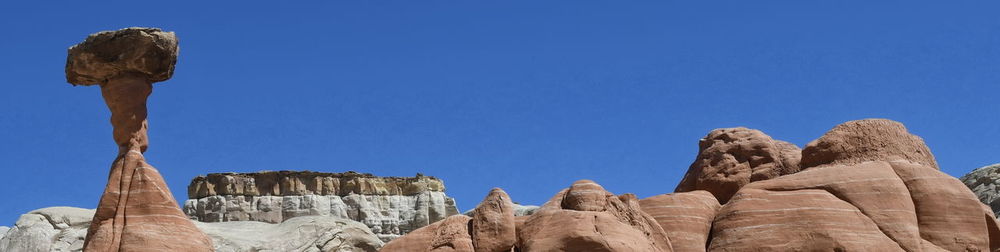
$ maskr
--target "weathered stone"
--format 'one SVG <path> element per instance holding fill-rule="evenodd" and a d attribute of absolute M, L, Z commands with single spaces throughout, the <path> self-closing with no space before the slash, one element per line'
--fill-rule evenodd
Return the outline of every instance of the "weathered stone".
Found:
<path fill-rule="evenodd" d="M 1000 214 L 1000 164 L 991 165 L 979 168 L 961 177 L 960 179 L 978 198 L 981 202 L 989 206 L 994 214 Z"/>
<path fill-rule="evenodd" d="M 326 173 L 306 171 L 266 171 L 251 173 L 215 173 L 197 177 L 192 180 L 188 188 L 188 199 L 198 199 L 206 197 L 219 195 L 232 196 L 281 196 L 304 195 L 329 195 L 346 196 L 351 194 L 372 195 L 414 195 L 429 191 L 434 192 L 445 192 L 445 187 L 441 180 L 433 177 L 420 175 L 413 177 L 380 177 L 365 173 L 359 173 L 351 171 L 344 173 Z"/>
<path fill-rule="evenodd" d="M 95 210 L 65 207 L 51 207 L 32 211 L 21 216 L 14 227 L 7 230 L 0 228 L 0 251 L 44 252 L 53 251 L 82 251 L 84 243 L 84 238 Z"/>
<path fill-rule="evenodd" d="M 365 225 L 347 219 L 323 216 L 308 216 L 289 219 L 279 224 L 273 224 L 251 221 L 243 221 L 212 223 L 195 222 L 197 226 L 212 238 L 217 252 L 270 251 L 318 251 L 371 252 L 376 252 L 383 246 L 383 242 L 376 237 Z"/>
<path fill-rule="evenodd" d="M 332 251 L 371 252 L 378 251 L 383 244 L 366 226 L 357 222 L 340 218 L 319 216 L 310 216 L 291 219 L 280 224 L 247 221 L 216 223 L 208 223 L 194 222 L 193 224 L 213 240 L 214 251 L 223 252 L 266 251 Z M 76 252 L 83 251 L 84 238 L 95 210 L 67 207 L 54 207 L 36 210 L 22 216 L 15 227 L 9 231 L 7 236 L 0 237 L 0 251 L 35 252 L 48 252 L 53 251 Z"/>
<path fill-rule="evenodd" d="M 642 211 L 636 198 L 630 194 L 614 196 L 592 181 L 582 180 L 555 196 L 535 213 L 526 218 L 517 228 L 518 238 L 518 250 L 523 251 L 673 251 L 669 239 L 655 219 Z M 599 199 L 596 195 L 604 195 L 604 199 Z M 575 194 L 570 193 L 575 190 Z"/>
<path fill-rule="evenodd" d="M 515 217 L 528 216 L 536 212 L 541 206 L 529 205 L 520 205 L 516 203 L 512 204 Z M 474 209 L 471 209 L 462 214 L 472 217 L 474 217 Z"/>
<path fill-rule="evenodd" d="M 713 221 L 721 206 L 715 197 L 707 191 L 699 190 L 698 191 L 675 193 L 659 195 L 639 200 L 642 210 L 652 216 L 663 229 L 669 239 L 674 250 L 679 251 L 705 251 Z"/>
<path fill-rule="evenodd" d="M 798 147 L 793 144 L 776 140 L 758 130 L 739 127 L 718 129 L 712 131 L 699 142 L 699 153 L 682 180 L 676 188 L 674 192 L 685 192 L 699 190 L 705 190 L 712 193 L 722 203 L 727 202 L 731 196 L 743 186 L 751 182 L 770 179 L 799 171 L 800 152 Z"/>
<path fill-rule="evenodd" d="M 472 242 L 476 252 L 510 252 L 517 240 L 515 227 L 513 203 L 508 195 L 502 189 L 494 188 L 475 209 L 471 224 L 472 230 L 471 229 Z"/>
<path fill-rule="evenodd" d="M 70 48 L 66 68 L 66 80 L 75 85 L 89 85 L 100 84 L 102 95 L 111 112 L 114 139 L 119 148 L 118 156 L 112 165 L 107 186 L 99 202 L 84 244 L 85 249 L 91 251 L 182 250 L 187 251 L 211 251 L 211 240 L 186 219 L 162 177 L 156 169 L 146 163 L 143 154 L 148 146 L 146 100 L 152 91 L 152 83 L 169 79 L 172 74 L 177 52 L 177 40 L 172 33 L 153 28 L 128 28 L 122 30 L 96 33 L 92 35 L 85 41 Z"/>
<path fill-rule="evenodd" d="M 608 192 L 601 186 L 590 180 L 581 180 L 572 184 L 572 185 L 566 193 L 565 197 L 562 201 L 562 208 L 565 209 L 581 211 L 605 211 L 608 197 L 613 196 L 610 192 Z"/>
<path fill-rule="evenodd" d="M 444 252 L 452 251 L 457 252 L 473 252 L 474 250 L 470 229 L 472 218 L 464 215 L 455 215 L 416 230 L 402 237 L 395 239 L 388 243 L 382 248 L 381 252 L 419 252 L 423 251 Z"/>
<path fill-rule="evenodd" d="M 855 164 L 870 161 L 884 161 L 905 160 L 939 169 L 934 157 L 929 149 L 920 137 L 910 134 L 900 122 L 884 119 L 865 119 L 846 122 L 835 127 L 819 138 L 809 143 L 802 151 L 801 168 L 806 168 L 832 164 Z"/>
<path fill-rule="evenodd" d="M 135 27 L 114 31 L 106 31 L 92 34 L 83 42 L 74 46 L 69 49 L 66 67 L 66 77 L 68 82 L 77 85 L 92 85 L 103 84 L 120 75 L 128 73 L 135 73 L 145 76 L 149 82 L 160 82 L 168 79 L 172 76 L 178 52 L 178 41 L 173 32 L 165 32 L 155 28 L 146 28 Z"/>
<path fill-rule="evenodd" d="M 239 174 L 235 173 L 211 174 L 195 178 L 189 187 L 189 195 L 209 195 L 201 198 L 186 200 L 183 211 L 192 219 L 205 222 L 238 221 L 261 221 L 271 223 L 279 223 L 288 219 L 301 216 L 330 216 L 351 219 L 365 224 L 382 239 L 386 241 L 458 213 L 454 200 L 445 194 L 443 182 L 436 178 L 419 175 L 415 177 L 377 177 L 370 174 L 352 173 L 327 173 L 282 171 Z M 318 186 L 322 184 L 333 185 L 356 185 L 345 191 L 342 187 Z M 313 183 L 308 181 L 320 181 L 324 183 Z"/>

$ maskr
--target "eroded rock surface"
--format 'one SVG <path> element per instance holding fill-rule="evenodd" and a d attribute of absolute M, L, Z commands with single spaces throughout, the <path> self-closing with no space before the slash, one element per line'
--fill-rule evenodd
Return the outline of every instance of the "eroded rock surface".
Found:
<path fill-rule="evenodd" d="M 518 250 L 523 251 L 674 251 L 666 234 L 653 217 L 642 211 L 638 201 L 634 195 L 627 194 L 616 196 L 605 190 L 600 185 L 588 180 L 582 180 L 574 183 L 571 187 L 560 192 L 533 214 L 525 218 L 522 224 L 518 226 Z"/>
<path fill-rule="evenodd" d="M 196 222 L 197 226 L 212 238 L 217 252 L 272 251 L 318 251 L 357 252 L 377 252 L 384 243 L 379 239 L 363 224 L 347 219 L 323 216 L 306 216 L 290 219 L 279 224 L 274 224 L 252 221 L 243 221 L 212 223 Z"/>
<path fill-rule="evenodd" d="M 339 173 L 329 173 L 286 171 L 273 172 L 212 174 L 195 178 L 189 186 L 189 200 L 185 201 L 184 211 L 192 219 L 205 222 L 242 221 L 257 221 L 277 223 L 299 216 L 330 216 L 355 220 L 365 224 L 383 240 L 387 241 L 427 225 L 458 213 L 455 201 L 444 193 L 445 188 L 442 181 L 433 177 L 419 175 L 415 177 L 379 177 L 355 172 Z"/>
<path fill-rule="evenodd" d="M 365 225 L 351 220 L 320 216 L 311 216 L 291 219 L 280 224 L 246 221 L 215 223 L 191 222 L 213 240 L 214 251 L 224 252 L 269 251 L 318 251 L 367 252 L 377 252 L 383 244 Z M 83 250 L 84 238 L 95 210 L 69 207 L 53 207 L 32 211 L 21 216 L 16 226 L 0 239 L 0 251 L 23 252 L 78 252 Z"/>
<path fill-rule="evenodd" d="M 664 194 L 642 199 L 638 201 L 643 211 L 653 217 L 666 233 L 675 251 L 705 251 L 713 221 L 721 206 L 715 197 L 707 191 L 700 190 L 698 191 Z"/>
<path fill-rule="evenodd" d="M 674 192 L 685 192 L 699 190 L 704 190 L 713 194 L 720 202 L 724 203 L 743 186 L 752 182 L 770 179 L 799 171 L 800 149 L 793 144 L 776 140 L 758 130 L 739 127 L 718 129 L 712 131 L 699 142 L 699 153 L 682 180 Z"/>
<path fill-rule="evenodd" d="M 978 198 L 981 202 L 989 206 L 994 214 L 1000 214 L 1000 164 L 991 165 L 979 168 L 961 177 L 960 179 Z"/>
<path fill-rule="evenodd" d="M 514 219 L 515 215 L 512 201 L 505 191 L 495 187 L 478 206 L 474 210 L 475 214 L 472 216 L 471 231 L 472 241 L 476 252 L 509 252 L 514 246 L 517 240 Z"/>
<path fill-rule="evenodd" d="M 1000 248 L 1000 231 L 993 216 L 960 181 L 939 171 L 929 150 L 918 137 L 909 134 L 901 124 L 883 118 L 848 122 L 835 128 L 803 150 L 803 171 L 797 173 L 746 185 L 721 209 L 713 225 L 709 251 L 814 251 L 818 250 L 851 251 L 995 251 Z"/>
<path fill-rule="evenodd" d="M 32 211 L 23 215 L 17 220 L 16 225 L 8 230 L 0 229 L 0 251 L 46 252 L 51 251 L 82 251 L 87 230 L 95 211 L 91 209 L 85 209 L 66 207 L 51 207 Z"/>
<path fill-rule="evenodd" d="M 801 168 L 806 168 L 829 164 L 855 164 L 870 161 L 885 161 L 904 160 L 938 169 L 936 161 L 930 150 L 919 136 L 910 134 L 904 125 L 895 121 L 884 119 L 866 119 L 846 122 L 835 127 L 819 138 L 809 143 L 802 151 Z"/>

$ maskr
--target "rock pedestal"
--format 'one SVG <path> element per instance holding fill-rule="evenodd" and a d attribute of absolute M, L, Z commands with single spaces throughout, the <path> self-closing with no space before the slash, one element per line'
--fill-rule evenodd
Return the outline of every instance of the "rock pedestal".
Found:
<path fill-rule="evenodd" d="M 84 247 L 85 251 L 212 251 L 211 241 L 185 217 L 159 172 L 145 161 L 143 153 L 148 148 L 146 99 L 152 93 L 152 83 L 169 79 L 172 75 L 177 53 L 177 40 L 174 34 L 153 28 L 127 28 L 122 30 L 102 32 L 90 35 L 85 41 L 70 48 L 66 68 L 67 81 L 75 85 L 100 85 L 104 99 L 111 112 L 111 122 L 114 127 L 114 139 L 119 148 L 119 153 L 111 168 L 107 186 L 100 200 L 86 237 Z"/>

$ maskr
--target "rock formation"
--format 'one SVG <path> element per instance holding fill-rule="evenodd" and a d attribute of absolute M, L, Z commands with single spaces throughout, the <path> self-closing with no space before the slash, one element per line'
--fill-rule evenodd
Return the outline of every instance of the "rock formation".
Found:
<path fill-rule="evenodd" d="M 837 126 L 818 139 L 811 142 L 802 150 L 801 167 L 814 167 L 826 164 L 855 163 L 880 160 L 884 161 L 905 160 L 937 169 L 939 168 L 933 155 L 920 137 L 910 134 L 901 123 L 885 119 L 866 119 L 846 122 Z"/>
<path fill-rule="evenodd" d="M 14 227 L 9 230 L 0 230 L 0 251 L 40 252 L 57 251 L 82 251 L 87 230 L 94 215 L 95 211 L 91 209 L 86 209 L 66 207 L 51 207 L 32 211 L 21 216 L 17 221 Z"/>
<path fill-rule="evenodd" d="M 522 251 L 674 251 L 666 234 L 653 217 L 642 211 L 638 201 L 632 193 L 616 196 L 605 190 L 600 185 L 588 180 L 582 180 L 574 183 L 571 187 L 560 192 L 536 212 L 525 219 L 523 225 L 517 227 L 518 239 L 518 248 Z"/>
<path fill-rule="evenodd" d="M 242 221 L 211 223 L 196 222 L 197 226 L 212 238 L 216 252 L 273 251 L 311 251 L 376 252 L 383 246 L 383 242 L 363 224 L 347 219 L 324 216 L 304 216 L 290 219 L 279 224 L 274 224 L 252 221 Z"/>
<path fill-rule="evenodd" d="M 685 192 L 699 190 L 705 190 L 712 193 L 721 203 L 726 203 L 732 195 L 743 186 L 751 182 L 770 179 L 799 171 L 800 149 L 793 144 L 782 141 L 774 140 L 769 136 L 758 130 L 739 127 L 718 129 L 712 131 L 704 138 L 699 141 L 699 153 L 682 180 L 674 192 Z"/>
<path fill-rule="evenodd" d="M 515 226 L 515 215 L 512 202 L 506 192 L 498 188 L 494 188 L 487 196 L 474 210 L 471 223 L 471 233 L 473 245 L 476 252 L 509 252 L 514 246 L 517 240 Z"/>
<path fill-rule="evenodd" d="M 214 251 L 222 252 L 269 251 L 333 251 L 356 252 L 374 252 L 379 250 L 383 244 L 365 225 L 354 221 L 332 217 L 316 216 L 310 216 L 291 219 L 280 224 L 270 224 L 261 222 L 243 221 L 219 223 L 208 223 L 194 222 L 193 224 L 213 240 Z M 95 211 L 91 209 L 64 207 L 53 207 L 32 211 L 21 216 L 14 228 L 6 232 L 0 231 L 0 251 L 21 252 L 48 252 L 52 251 L 73 252 L 83 251 L 84 239 L 91 219 Z"/>
<path fill-rule="evenodd" d="M 279 223 L 297 216 L 330 216 L 355 220 L 365 224 L 382 239 L 386 241 L 458 213 L 454 200 L 446 195 L 443 182 L 437 178 L 420 175 L 413 177 L 377 177 L 372 175 L 353 172 L 341 173 L 278 171 L 251 173 L 225 173 L 211 174 L 193 179 L 188 189 L 189 198 L 184 205 L 184 211 L 192 219 L 204 222 L 239 221 L 259 221 L 271 223 Z"/>
<path fill-rule="evenodd" d="M 148 145 L 146 100 L 152 91 L 152 83 L 167 80 L 172 76 L 178 50 L 176 36 L 172 33 L 153 28 L 127 28 L 122 30 L 101 32 L 89 36 L 85 41 L 70 48 L 65 70 L 67 81 L 75 85 L 100 85 L 103 97 L 111 112 L 114 139 L 119 148 L 118 156 L 112 165 L 107 186 L 101 198 L 86 237 L 84 248 L 89 251 L 141 251 L 157 250 L 212 251 L 211 241 L 185 217 L 158 171 L 146 162 L 143 155 Z"/>
<path fill-rule="evenodd" d="M 592 181 L 583 180 L 560 192 L 533 214 L 513 217 L 517 240 L 512 251 L 893 251 L 1000 251 L 1000 226 L 993 212 L 959 181 L 939 171 L 929 150 L 918 137 L 910 134 L 897 122 L 879 119 L 848 122 L 836 127 L 802 151 L 804 158 L 799 172 L 793 147 L 771 140 L 760 132 L 741 128 L 717 130 L 707 137 L 690 174 L 715 174 L 719 176 L 686 176 L 704 181 L 739 181 L 732 197 L 719 197 L 721 191 L 696 190 L 660 195 L 638 200 L 630 194 L 615 196 Z M 507 211 L 506 202 L 492 192 L 470 216 L 490 215 L 482 221 L 463 216 L 453 216 L 420 229 L 387 244 L 383 251 L 481 251 L 477 240 L 485 236 L 506 240 L 507 235 L 485 235 L 478 226 L 489 226 L 491 231 L 510 223 L 511 215 L 496 215 Z M 486 251 L 507 251 L 506 245 Z M 723 180 L 727 174 L 741 179 Z M 729 199 L 722 205 L 716 198 Z"/>
<path fill-rule="evenodd" d="M 803 152 L 803 171 L 769 180 L 752 183 L 745 186 L 719 211 L 712 228 L 709 250 L 802 251 L 827 250 L 852 251 L 994 251 L 1000 248 L 1000 232 L 991 213 L 984 208 L 970 191 L 956 179 L 938 171 L 929 150 L 918 137 L 909 134 L 900 123 L 878 119 L 846 122 L 811 143 Z M 887 135 L 896 139 L 886 139 Z"/>
<path fill-rule="evenodd" d="M 517 240 L 516 233 L 516 224 L 513 209 L 513 204 L 506 192 L 495 187 L 473 211 L 475 217 L 460 215 L 451 216 L 445 219 L 414 231 L 387 244 L 381 251 L 387 252 L 452 251 L 481 252 L 507 252 L 513 249 Z"/>
<path fill-rule="evenodd" d="M 995 215 L 1000 213 L 1000 164 L 991 165 L 979 168 L 961 177 L 960 179 L 978 198 L 981 202 L 989 206 Z"/>
<path fill-rule="evenodd" d="M 698 191 L 676 193 L 659 195 L 639 200 L 642 210 L 652 216 L 663 229 L 670 240 L 672 246 L 675 251 L 705 251 L 714 218 L 721 206 L 715 197 L 707 191 L 698 190 Z"/>

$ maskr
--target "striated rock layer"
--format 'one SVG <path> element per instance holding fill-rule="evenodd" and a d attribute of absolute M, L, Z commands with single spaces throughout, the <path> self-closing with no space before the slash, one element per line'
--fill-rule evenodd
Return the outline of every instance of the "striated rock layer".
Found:
<path fill-rule="evenodd" d="M 214 251 L 224 252 L 271 251 L 328 251 L 373 252 L 378 251 L 384 244 L 364 225 L 354 221 L 332 217 L 311 216 L 292 219 L 280 224 L 244 221 L 239 222 L 209 223 L 193 222 L 196 227 L 213 239 Z M 52 207 L 32 211 L 21 216 L 14 228 L 5 232 L 0 228 L 0 251 L 21 252 L 78 252 L 83 251 L 84 238 L 95 210 L 69 207 Z M 169 251 L 187 251 L 182 249 Z"/>
<path fill-rule="evenodd" d="M 387 244 L 382 251 L 522 251 L 903 251 L 1000 251 L 1000 225 L 992 211 L 958 180 L 939 171 L 928 149 L 918 137 L 910 134 L 899 123 L 881 119 L 848 122 L 835 128 L 809 145 L 802 153 L 809 153 L 809 162 L 802 162 L 801 171 L 790 173 L 775 173 L 744 184 L 737 184 L 735 193 L 722 205 L 713 191 L 697 190 L 660 195 L 638 200 L 632 194 L 614 195 L 592 181 L 581 180 L 557 194 L 533 214 L 525 216 L 499 215 L 512 207 L 492 192 L 471 216 L 488 218 L 474 219 L 467 216 L 454 216 L 420 229 Z M 732 132 L 722 129 L 699 155 L 705 165 L 739 169 L 693 169 L 688 172 L 711 175 L 694 177 L 713 179 L 756 173 L 754 167 L 773 171 L 792 149 L 768 143 L 761 133 L 738 128 Z M 478 242 L 484 240 L 506 245 L 508 235 L 496 230 L 506 230 L 513 221 L 517 241 L 513 248 Z"/>
<path fill-rule="evenodd" d="M 712 226 L 709 251 L 812 251 L 823 250 L 846 251 L 995 251 L 1000 249 L 1000 230 L 994 217 L 960 181 L 939 171 L 929 150 L 918 137 L 909 134 L 901 124 L 881 119 L 846 122 L 808 145 L 803 152 L 802 172 L 746 185 L 720 210 Z"/>
<path fill-rule="evenodd" d="M 700 191 L 685 192 L 659 195 L 639 200 L 642 210 L 652 216 L 663 229 L 669 238 L 674 251 L 705 251 L 713 221 L 721 205 L 710 192 L 698 190 Z"/>
<path fill-rule="evenodd" d="M 242 221 L 259 221 L 271 223 L 279 223 L 298 216 L 330 216 L 354 220 L 365 224 L 382 239 L 386 241 L 458 213 L 455 201 L 444 193 L 445 188 L 442 181 L 433 177 L 419 175 L 415 177 L 379 177 L 355 172 L 339 173 L 330 173 L 287 171 L 272 172 L 211 174 L 194 178 L 189 187 L 189 199 L 185 202 L 184 211 L 192 219 L 205 222 Z"/>
<path fill-rule="evenodd" d="M 978 198 L 981 202 L 989 206 L 994 214 L 1000 214 L 1000 164 L 991 165 L 979 168 L 961 177 L 960 179 Z"/>

